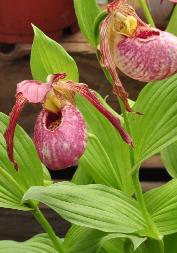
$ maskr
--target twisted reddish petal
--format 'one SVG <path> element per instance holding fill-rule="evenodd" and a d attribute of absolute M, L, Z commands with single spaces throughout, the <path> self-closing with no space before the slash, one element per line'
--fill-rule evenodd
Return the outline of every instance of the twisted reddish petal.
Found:
<path fill-rule="evenodd" d="M 128 94 L 125 90 L 118 76 L 117 70 L 110 51 L 109 42 L 109 33 L 110 25 L 112 17 L 110 16 L 108 16 L 103 22 L 102 26 L 101 27 L 100 34 L 101 38 L 100 43 L 101 61 L 101 65 L 103 65 L 109 72 L 114 82 L 114 86 L 113 90 L 115 94 L 119 96 L 122 100 L 123 101 L 127 111 L 131 112 L 132 110 L 128 103 Z"/>
<path fill-rule="evenodd" d="M 16 102 L 10 114 L 9 124 L 4 134 L 5 139 L 7 147 L 7 152 L 9 159 L 10 160 L 11 160 L 14 165 L 15 168 L 18 172 L 18 166 L 15 160 L 14 159 L 13 147 L 14 143 L 14 138 L 15 128 L 18 120 L 20 116 L 21 112 L 24 107 L 24 106 L 27 102 L 27 100 L 22 94 L 18 94 L 16 97 Z"/>
<path fill-rule="evenodd" d="M 123 140 L 129 145 L 133 146 L 132 139 L 122 126 L 120 120 L 116 117 L 108 110 L 102 105 L 100 101 L 97 97 L 93 91 L 89 90 L 88 86 L 85 84 L 76 84 L 70 81 L 67 82 L 62 85 L 66 86 L 66 88 L 78 93 L 83 96 L 93 105 L 107 118 L 118 131 L 120 134 Z"/>
<path fill-rule="evenodd" d="M 113 12 L 123 4 L 124 4 L 128 1 L 126 0 L 116 0 L 112 2 L 113 3 L 108 4 L 107 9 L 109 13 L 112 13 Z"/>

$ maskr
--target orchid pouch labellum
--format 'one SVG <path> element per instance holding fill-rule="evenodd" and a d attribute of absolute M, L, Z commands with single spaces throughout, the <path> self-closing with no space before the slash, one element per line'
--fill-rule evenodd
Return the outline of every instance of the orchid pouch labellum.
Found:
<path fill-rule="evenodd" d="M 171 34 L 152 27 L 141 20 L 138 16 L 133 8 L 129 5 L 128 5 L 126 0 L 117 0 L 108 5 L 108 14 L 100 26 L 100 45 L 101 63 L 110 73 L 113 81 L 114 91 L 119 97 L 121 97 L 128 111 L 131 111 L 127 99 L 128 95 L 124 89 L 118 75 L 117 68 L 123 72 L 123 73 L 132 78 L 143 82 L 147 82 L 155 80 L 161 80 L 174 74 L 177 72 L 177 37 Z"/>
<path fill-rule="evenodd" d="M 75 102 L 75 93 L 78 93 L 84 97 L 98 109 L 118 130 L 118 131 L 127 144 L 132 145 L 132 140 L 128 133 L 122 128 L 120 120 L 116 117 L 102 105 L 93 91 L 89 90 L 86 84 L 77 83 L 63 80 L 67 76 L 64 74 L 49 75 L 49 81 L 46 83 L 42 83 L 38 81 L 28 80 L 23 81 L 17 85 L 16 99 L 16 103 L 13 108 L 10 117 L 9 125 L 4 135 L 6 140 L 9 159 L 13 162 L 16 169 L 18 170 L 18 165 L 14 159 L 13 148 L 13 142 L 15 127 L 21 112 L 26 103 L 31 103 L 35 104 L 38 103 L 42 104 L 43 109 L 37 118 L 34 130 L 34 142 L 40 158 L 47 167 L 54 170 L 66 168 L 76 164 L 83 153 L 85 149 L 87 141 L 87 128 L 83 117 L 80 112 L 76 107 Z"/>

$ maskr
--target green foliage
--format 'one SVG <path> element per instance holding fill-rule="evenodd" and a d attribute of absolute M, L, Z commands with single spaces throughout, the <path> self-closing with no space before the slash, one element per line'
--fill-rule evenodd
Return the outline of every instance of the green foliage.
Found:
<path fill-rule="evenodd" d="M 164 249 L 163 240 L 157 240 L 159 241 L 152 239 L 148 238 L 145 242 L 146 243 L 141 244 L 136 251 L 133 252 L 136 253 L 155 253 L 159 252 L 168 253 L 166 252 L 170 253 L 168 252 L 172 253 L 170 251 L 164 252 Z M 132 250 L 131 252 L 133 253 Z"/>
<path fill-rule="evenodd" d="M 58 213 L 67 220 L 77 225 L 84 226 L 100 230 L 106 232 L 129 233 L 136 232 L 140 230 L 144 229 L 145 224 L 142 216 L 139 210 L 135 201 L 122 192 L 112 188 L 101 185 L 86 185 L 82 186 L 69 183 L 59 183 L 46 187 L 32 187 L 24 196 L 24 201 L 29 200 L 36 200 L 41 202 L 47 205 Z"/>
<path fill-rule="evenodd" d="M 98 250 L 98 253 L 104 253 L 102 252 L 113 253 L 128 253 L 139 252 L 140 247 L 141 247 L 145 244 L 143 243 L 146 239 L 147 238 L 142 238 L 134 236 L 135 235 L 130 236 L 126 235 L 121 235 L 116 237 L 116 235 L 109 235 L 102 240 L 102 245 L 101 250 Z M 144 251 L 143 253 L 145 253 Z"/>
<path fill-rule="evenodd" d="M 159 231 L 161 235 L 166 235 L 170 234 L 175 233 L 177 232 L 177 211 L 176 213 L 177 207 L 177 193 L 176 195 L 177 189 L 177 179 L 173 179 L 168 183 L 158 188 L 152 190 L 148 192 L 144 195 L 147 207 L 149 212 Z"/>
<path fill-rule="evenodd" d="M 177 178 L 177 143 L 175 143 L 177 142 L 173 143 L 163 150 L 162 149 L 161 155 L 163 162 L 165 166 L 165 167 L 170 175 L 174 178 Z"/>
<path fill-rule="evenodd" d="M 85 37 L 86 37 L 92 46 L 95 47 L 97 46 L 95 39 L 94 28 L 93 24 L 98 15 L 102 12 L 96 3 L 96 0 L 91 0 L 87 1 L 83 0 L 74 0 L 74 4 L 75 10 L 80 28 Z"/>
<path fill-rule="evenodd" d="M 154 82 L 149 84 L 143 89 L 138 98 L 133 109 L 144 114 L 142 116 L 138 115 L 129 115 L 130 124 L 132 132 L 133 139 L 135 147 L 134 149 L 136 165 L 140 163 L 146 159 L 159 152 L 166 147 L 177 140 L 177 113 L 176 115 L 177 107 L 177 96 L 176 89 L 177 75 L 175 75 L 165 80 Z"/>
<path fill-rule="evenodd" d="M 164 237 L 165 253 L 176 253 L 177 251 L 177 233 L 170 235 Z"/>
<path fill-rule="evenodd" d="M 48 37 L 38 28 L 34 26 L 33 25 L 35 35 L 32 47 L 31 54 L 31 71 L 34 79 L 39 80 L 45 82 L 48 75 L 51 74 L 62 73 L 66 73 L 67 75 L 66 79 L 76 81 L 78 81 L 78 76 L 79 76 L 77 67 L 75 62 L 69 54 L 56 42 Z"/>
<path fill-rule="evenodd" d="M 119 233 L 108 234 L 94 229 L 80 227 L 73 225 L 67 234 L 63 244 L 63 247 L 66 252 L 67 253 L 96 253 L 94 252 L 100 253 L 103 249 L 114 246 L 118 244 L 121 245 L 124 249 L 126 248 L 130 248 L 134 250 L 135 250 L 147 239 L 145 238 L 138 237 L 134 235 L 117 234 Z M 115 252 L 117 253 L 121 248 L 119 245 L 119 247 Z"/>
<path fill-rule="evenodd" d="M 177 18 L 177 5 L 176 5 L 171 16 L 171 18 L 166 30 L 167 31 L 172 33 L 177 36 L 176 22 Z"/>
<path fill-rule="evenodd" d="M 82 97 L 78 96 L 77 105 L 82 113 L 87 123 L 88 129 L 90 136 L 88 141 L 86 150 L 79 163 L 79 169 L 82 168 L 82 171 L 86 171 L 93 179 L 97 183 L 104 184 L 115 188 L 120 189 L 129 194 L 132 193 L 132 188 L 130 171 L 131 167 L 130 162 L 128 145 L 124 144 L 118 132 L 106 118 L 96 109 L 88 102 Z M 104 100 L 99 96 L 102 103 L 109 109 L 110 109 Z M 116 112 L 111 109 L 114 114 L 118 117 L 120 117 Z M 79 179 L 76 183 L 80 184 Z"/>
<path fill-rule="evenodd" d="M 85 167 L 79 166 L 81 167 L 78 167 L 72 179 L 72 182 L 76 184 L 84 185 L 94 183 L 94 181 L 90 174 L 87 172 Z"/>
<path fill-rule="evenodd" d="M 5 141 L 3 135 L 7 126 L 9 118 L 4 114 L 0 112 L 0 145 L 1 149 L 0 156 L 0 206 L 3 207 L 16 209 L 23 210 L 28 210 L 30 209 L 21 203 L 24 192 L 32 186 L 37 186 L 44 185 L 44 172 L 46 169 L 41 163 L 39 159 L 33 143 L 29 136 L 25 132 L 21 127 L 17 126 L 15 134 L 14 145 L 14 150 L 15 158 L 19 166 L 19 173 L 14 169 L 13 165 L 9 160 L 7 156 L 6 146 Z M 50 180 L 49 175 L 45 177 L 49 182 Z"/>
<path fill-rule="evenodd" d="M 100 247 L 100 242 L 102 238 L 107 234 L 103 232 L 93 229 L 82 227 L 80 227 L 73 225 L 67 234 L 64 241 L 63 246 L 65 252 L 68 253 L 95 253 Z"/>
<path fill-rule="evenodd" d="M 177 74 L 167 79 L 149 84 L 142 90 L 134 106 L 134 110 L 143 113 L 143 115 L 129 114 L 129 120 L 134 143 L 135 162 L 134 166 L 141 164 L 146 159 L 159 152 L 169 145 L 177 140 L 177 113 L 176 115 L 177 107 L 175 102 L 177 98 L 176 88 Z M 104 184 L 118 188 L 130 194 L 132 188 L 130 171 L 132 170 L 131 165 L 128 145 L 124 143 L 112 125 L 91 105 L 83 98 L 79 98 L 77 104 L 87 122 L 89 132 L 97 137 L 95 138 L 90 138 L 88 142 L 87 148 L 79 163 L 79 168 L 82 168 L 82 171 L 86 170 L 87 174 L 90 174 L 93 179 L 96 183 Z"/>
<path fill-rule="evenodd" d="M 120 252 L 127 252 L 131 251 L 132 252 L 139 248 L 146 240 L 146 238 L 144 237 L 138 237 L 134 235 L 116 234 L 110 234 L 102 238 L 100 245 L 104 248 L 110 247 L 110 249 L 112 253 L 112 248 L 115 249 L 115 245 L 121 245 L 116 248 L 119 248 Z"/>
<path fill-rule="evenodd" d="M 125 239 L 117 240 L 111 239 L 113 240 L 106 241 L 103 246 L 101 250 L 101 253 L 116 253 L 114 252 L 119 253 L 130 253 L 129 247 L 130 249 L 130 244 L 129 244 L 125 246 L 126 241 Z"/>
<path fill-rule="evenodd" d="M 22 253 L 57 253 L 57 251 L 55 250 L 51 241 L 47 235 L 48 234 L 43 234 L 35 236 L 31 239 L 24 242 L 20 242 L 10 241 L 9 240 L 5 241 L 0 241 L 0 253 Z"/>

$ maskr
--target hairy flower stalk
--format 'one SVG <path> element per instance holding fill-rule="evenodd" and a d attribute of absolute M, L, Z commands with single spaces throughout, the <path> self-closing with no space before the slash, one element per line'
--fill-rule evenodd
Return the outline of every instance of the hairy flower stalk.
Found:
<path fill-rule="evenodd" d="M 117 68 L 127 75 L 134 79 L 146 82 L 163 79 L 177 73 L 177 37 L 167 32 L 162 31 L 155 28 L 152 28 L 141 20 L 137 15 L 135 11 L 131 6 L 127 4 L 127 0 L 117 0 L 108 5 L 108 15 L 102 23 L 100 30 L 100 46 L 101 64 L 110 72 L 114 85 L 114 91 L 123 101 L 127 111 L 132 111 L 128 103 L 128 95 L 123 86 L 120 80 L 117 72 Z"/>
<path fill-rule="evenodd" d="M 132 140 L 128 133 L 122 128 L 120 120 L 116 117 L 101 104 L 94 92 L 90 90 L 86 84 L 72 82 L 63 80 L 66 76 L 65 74 L 57 74 L 55 75 L 51 75 L 47 83 L 42 83 L 38 81 L 30 80 L 23 81 L 17 85 L 16 102 L 10 114 L 9 124 L 4 135 L 6 141 L 8 157 L 13 163 L 17 171 L 18 170 L 18 166 L 14 158 L 13 146 L 15 127 L 25 103 L 31 103 L 35 104 L 38 103 L 42 104 L 43 108 L 36 120 L 34 132 L 34 142 L 40 158 L 45 165 L 50 169 L 63 169 L 70 166 L 75 165 L 85 150 L 87 139 L 87 131 L 85 122 L 80 112 L 76 107 L 75 102 L 75 93 L 78 93 L 87 99 L 94 106 L 115 126 L 126 143 L 132 146 Z"/>

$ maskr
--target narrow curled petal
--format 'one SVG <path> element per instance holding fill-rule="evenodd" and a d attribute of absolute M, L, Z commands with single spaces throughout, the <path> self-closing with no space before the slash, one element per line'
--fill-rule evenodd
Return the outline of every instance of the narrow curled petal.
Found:
<path fill-rule="evenodd" d="M 132 110 L 128 103 L 128 94 L 125 90 L 118 76 L 118 75 L 115 63 L 113 61 L 109 45 L 109 33 L 110 25 L 112 17 L 110 16 L 108 16 L 103 22 L 102 27 L 101 25 L 100 36 L 101 38 L 100 43 L 101 61 L 101 65 L 108 70 L 111 75 L 112 78 L 114 83 L 113 85 L 115 94 L 119 96 L 122 100 L 124 103 L 127 110 L 127 111 L 131 112 Z"/>
<path fill-rule="evenodd" d="M 18 166 L 15 160 L 14 159 L 13 145 L 14 139 L 14 134 L 16 125 L 19 118 L 22 110 L 24 106 L 27 101 L 27 100 L 22 94 L 18 94 L 16 97 L 16 102 L 10 114 L 9 124 L 8 127 L 5 132 L 4 135 L 7 147 L 7 152 L 9 159 L 13 163 L 16 170 L 18 170 Z"/>
<path fill-rule="evenodd" d="M 83 153 L 84 152 L 87 140 L 87 135 L 86 126 L 83 118 L 81 114 L 74 105 L 69 104 L 64 106 L 58 114 L 52 113 L 46 110 L 42 110 L 38 117 L 35 125 L 34 136 L 34 141 L 39 155 L 44 164 L 49 168 L 53 170 L 63 169 L 71 166 L 77 164 L 78 160 Z"/>
<path fill-rule="evenodd" d="M 97 97 L 93 91 L 89 90 L 88 86 L 86 84 L 74 83 L 70 81 L 69 81 L 62 83 L 62 87 L 66 87 L 66 89 L 68 89 L 78 93 L 84 97 L 95 107 L 106 117 L 119 132 L 124 141 L 128 144 L 132 146 L 133 146 L 131 137 L 129 135 L 121 125 L 121 124 L 120 120 L 116 117 L 100 103 L 100 101 Z M 53 88 L 57 90 L 57 84 L 56 87 Z"/>
<path fill-rule="evenodd" d="M 51 83 L 42 83 L 38 81 L 34 80 L 25 80 L 17 84 L 17 94 L 20 93 L 22 93 L 24 97 L 28 100 L 29 103 L 42 103 L 47 93 L 50 89 L 51 87 Z"/>

